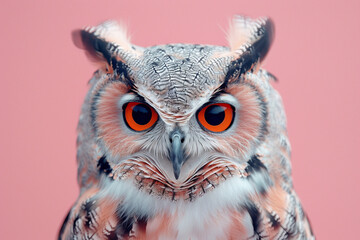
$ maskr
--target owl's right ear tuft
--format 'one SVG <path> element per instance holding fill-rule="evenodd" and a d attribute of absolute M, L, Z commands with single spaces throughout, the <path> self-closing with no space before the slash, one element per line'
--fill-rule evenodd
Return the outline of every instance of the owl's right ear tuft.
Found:
<path fill-rule="evenodd" d="M 88 27 L 84 29 L 80 30 L 76 30 L 72 32 L 72 38 L 75 45 L 79 48 L 85 50 L 87 55 L 89 59 L 101 65 L 107 69 L 111 70 L 115 70 L 114 68 L 117 62 L 126 62 L 125 55 L 129 57 L 134 56 L 137 54 L 130 42 L 129 38 L 126 33 L 125 28 L 113 21 L 107 21 L 95 27 Z"/>
<path fill-rule="evenodd" d="M 236 52 L 242 54 L 247 51 L 251 48 L 252 54 L 257 60 L 262 61 L 267 54 L 270 48 L 274 38 L 274 32 L 275 30 L 273 21 L 269 18 L 265 17 L 254 19 L 238 15 L 234 17 L 230 25 L 229 31 L 227 35 L 228 40 L 231 51 Z"/>
<path fill-rule="evenodd" d="M 235 53 L 235 58 L 228 67 L 228 71 L 226 75 L 225 80 L 222 86 L 225 86 L 230 80 L 238 79 L 249 71 L 258 71 L 260 64 L 267 54 L 270 48 L 274 38 L 274 23 L 270 18 L 266 18 L 253 19 L 242 16 L 235 16 L 229 30 L 228 37 L 229 46 L 232 53 Z"/>
<path fill-rule="evenodd" d="M 86 53 L 89 59 L 97 63 L 105 63 L 110 64 L 111 62 L 111 54 L 109 50 L 108 49 L 108 45 L 109 43 L 104 40 L 99 38 L 92 33 L 88 32 L 85 30 L 76 30 L 72 32 L 72 38 L 75 45 L 77 47 L 86 51 Z"/>

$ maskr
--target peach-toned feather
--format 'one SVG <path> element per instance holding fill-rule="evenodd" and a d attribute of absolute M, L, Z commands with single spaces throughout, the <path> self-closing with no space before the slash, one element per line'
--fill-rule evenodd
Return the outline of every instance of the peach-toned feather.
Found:
<path fill-rule="evenodd" d="M 228 31 L 227 36 L 228 43 L 231 50 L 232 51 L 236 51 L 240 49 L 244 45 L 253 43 L 254 39 L 255 32 L 259 26 L 265 22 L 266 22 L 267 18 L 259 18 L 255 20 L 247 17 L 239 16 L 235 16 L 230 22 Z"/>

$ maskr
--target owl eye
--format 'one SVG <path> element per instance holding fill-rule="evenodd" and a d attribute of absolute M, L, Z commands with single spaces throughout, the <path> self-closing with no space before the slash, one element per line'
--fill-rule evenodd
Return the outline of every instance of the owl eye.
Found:
<path fill-rule="evenodd" d="M 224 103 L 214 103 L 216 104 L 211 104 L 204 107 L 198 112 L 197 117 L 200 124 L 206 129 L 212 132 L 222 132 L 229 128 L 231 125 L 233 121 L 234 115 L 234 109 L 230 104 Z"/>
<path fill-rule="evenodd" d="M 130 128 L 135 131 L 143 131 L 148 129 L 152 127 L 156 122 L 158 118 L 158 114 L 156 113 L 154 109 L 147 104 L 139 102 L 130 102 L 125 105 L 124 110 L 124 117 L 125 121 L 129 128 Z"/>

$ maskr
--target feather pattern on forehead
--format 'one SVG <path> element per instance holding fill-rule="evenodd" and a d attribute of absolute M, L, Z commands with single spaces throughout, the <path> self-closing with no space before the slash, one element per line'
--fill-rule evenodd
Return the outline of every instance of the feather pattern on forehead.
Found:
<path fill-rule="evenodd" d="M 219 54 L 228 51 L 226 47 L 221 47 L 197 45 L 175 44 L 173 45 L 156 46 L 145 50 L 140 65 L 135 67 L 131 73 L 134 78 L 134 84 L 137 86 L 139 94 L 143 95 L 146 99 L 164 114 L 165 118 L 177 120 L 186 119 L 191 116 L 193 111 L 209 100 L 214 92 L 222 83 L 226 69 L 221 67 L 231 62 L 231 55 Z"/>

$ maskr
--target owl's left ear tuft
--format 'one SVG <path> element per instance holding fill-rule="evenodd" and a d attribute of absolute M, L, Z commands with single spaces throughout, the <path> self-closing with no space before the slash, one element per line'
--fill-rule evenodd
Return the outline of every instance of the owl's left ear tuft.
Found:
<path fill-rule="evenodd" d="M 229 46 L 232 52 L 237 52 L 241 55 L 245 52 L 250 50 L 253 56 L 254 55 L 261 61 L 264 59 L 270 48 L 274 38 L 274 26 L 273 21 L 269 18 L 264 17 L 256 19 L 252 19 L 247 17 L 241 16 L 235 16 L 230 24 L 230 27 L 227 36 Z"/>

